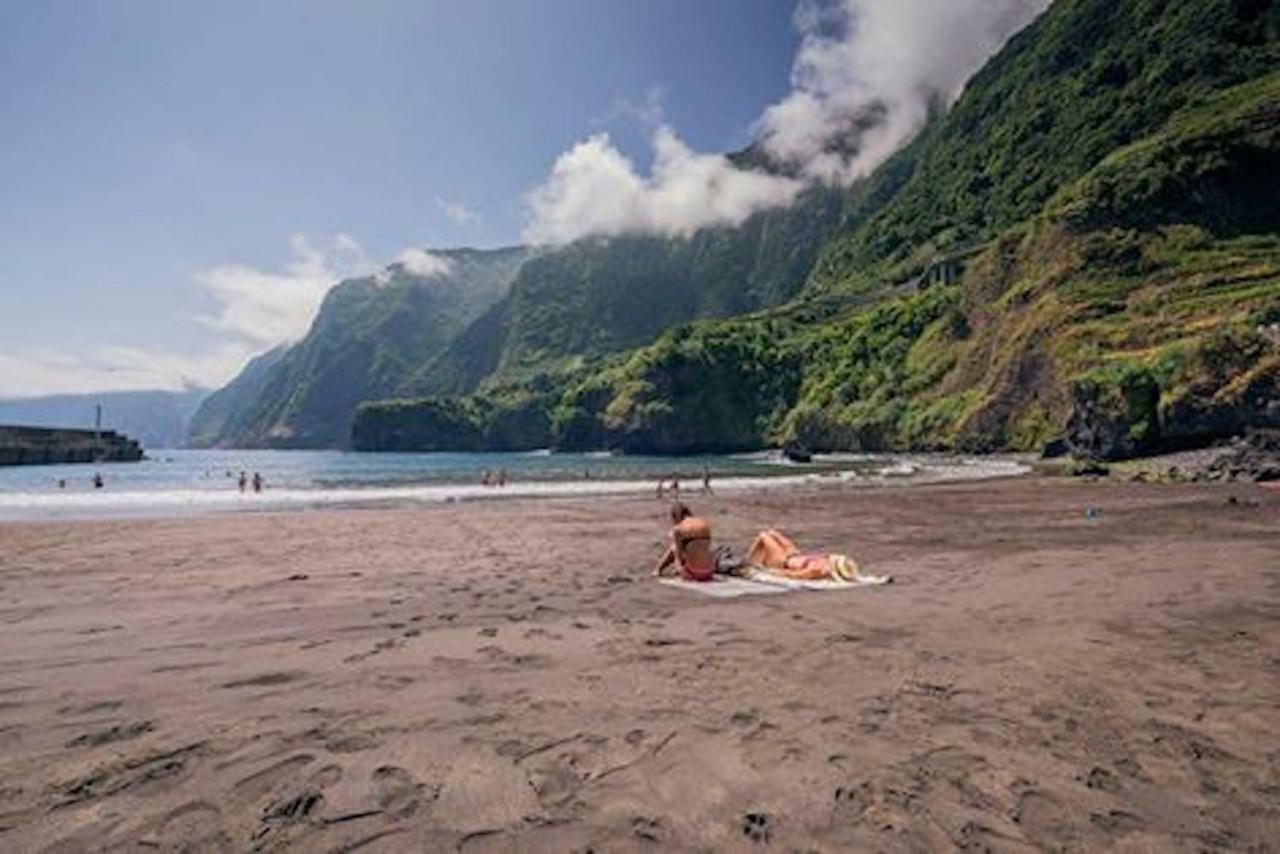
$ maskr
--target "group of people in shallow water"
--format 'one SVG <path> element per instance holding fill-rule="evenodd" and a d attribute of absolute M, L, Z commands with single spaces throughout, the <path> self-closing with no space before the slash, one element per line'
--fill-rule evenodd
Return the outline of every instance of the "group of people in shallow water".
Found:
<path fill-rule="evenodd" d="M 668 477 L 659 479 L 657 484 L 656 497 L 661 499 L 669 494 L 673 500 L 680 501 L 680 482 L 677 475 L 673 473 Z M 712 486 L 712 475 L 709 467 L 704 466 L 701 479 L 702 483 L 702 492 L 706 495 L 715 495 Z"/>
<path fill-rule="evenodd" d="M 798 580 L 814 580 L 830 578 L 856 579 L 858 571 L 857 564 L 844 555 L 805 553 L 786 535 L 775 529 L 767 529 L 756 536 L 743 559 L 737 560 L 727 548 L 713 549 L 711 526 L 705 519 L 695 516 L 688 506 L 676 499 L 671 508 L 671 541 L 654 570 L 654 576 L 668 575 L 672 571 L 688 581 L 705 582 L 712 581 L 716 573 L 741 574 L 743 569 L 756 569 Z"/>
<path fill-rule="evenodd" d="M 505 469 L 499 469 L 492 471 L 486 469 L 482 472 L 481 479 L 481 485 L 487 487 L 504 487 L 507 483 L 507 474 Z"/>
<path fill-rule="evenodd" d="M 250 477 L 246 471 L 240 470 L 237 480 L 239 492 L 243 495 L 250 487 L 254 493 L 261 493 L 265 486 L 265 482 L 260 472 L 254 471 Z M 105 488 L 105 481 L 103 475 L 99 472 L 94 472 L 90 482 L 94 490 L 99 490 Z M 60 477 L 57 481 L 57 487 L 64 490 L 67 486 L 67 480 Z M 229 469 L 225 474 L 229 479 L 232 473 Z M 210 472 L 206 471 L 205 476 L 209 476 Z"/>
<path fill-rule="evenodd" d="M 240 470 L 237 481 L 239 491 L 242 495 L 251 486 L 254 493 L 262 493 L 264 486 L 264 481 L 260 473 L 256 471 L 252 473 L 252 479 L 248 477 L 246 471 Z"/>
<path fill-rule="evenodd" d="M 100 472 L 95 472 L 90 480 L 91 486 L 96 490 L 105 488 L 105 480 Z M 66 478 L 58 478 L 56 482 L 58 489 L 66 489 L 68 484 Z"/>

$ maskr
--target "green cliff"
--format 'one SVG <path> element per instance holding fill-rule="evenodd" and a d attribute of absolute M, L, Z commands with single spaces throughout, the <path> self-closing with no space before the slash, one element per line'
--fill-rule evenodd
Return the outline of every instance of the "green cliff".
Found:
<path fill-rule="evenodd" d="M 400 389 L 407 395 L 445 395 L 471 392 L 483 383 L 494 385 L 544 373 L 574 368 L 598 358 L 648 344 L 669 328 L 698 319 L 734 316 L 788 301 L 798 294 L 822 245 L 841 220 L 843 197 L 837 190 L 817 187 L 807 190 L 791 208 L 759 212 L 737 228 L 705 228 L 685 239 L 638 235 L 584 240 L 539 254 L 522 267 L 507 296 Z"/>
<path fill-rule="evenodd" d="M 328 293 L 307 336 L 295 344 L 272 351 L 252 361 L 236 379 L 206 400 L 192 420 L 188 441 L 197 446 L 338 447 L 346 444 L 355 407 L 362 401 L 395 394 L 408 378 L 506 293 L 514 276 L 530 253 L 525 247 L 494 250 L 452 250 L 433 253 L 447 261 L 447 271 L 427 276 L 413 275 L 402 265 L 393 265 L 382 275 L 344 281 Z"/>
<path fill-rule="evenodd" d="M 688 274 L 700 292 L 692 303 L 668 295 L 682 310 L 651 325 L 603 312 L 596 291 L 614 281 L 589 263 L 611 250 L 627 276 L 620 290 L 640 290 L 644 281 L 679 281 L 681 246 L 639 256 L 626 242 L 563 249 L 550 267 L 526 266 L 508 298 L 454 344 L 476 334 L 489 348 L 468 348 L 464 370 L 442 369 L 453 347 L 408 390 L 471 395 L 362 405 L 354 426 L 353 443 L 361 448 L 610 447 L 637 452 L 687 452 L 795 444 L 815 449 L 908 448 L 1030 449 L 1062 435 L 1080 452 L 1112 457 L 1198 444 L 1251 426 L 1280 425 L 1280 278 L 1277 41 L 1280 13 L 1270 0 L 1198 0 L 1191 2 L 1060 0 L 1009 44 L 970 82 L 960 100 L 895 157 L 833 204 L 826 195 L 813 232 L 825 236 L 800 291 L 774 287 L 766 297 L 729 304 L 702 274 Z M 751 294 L 751 278 L 739 275 L 739 292 Z"/>

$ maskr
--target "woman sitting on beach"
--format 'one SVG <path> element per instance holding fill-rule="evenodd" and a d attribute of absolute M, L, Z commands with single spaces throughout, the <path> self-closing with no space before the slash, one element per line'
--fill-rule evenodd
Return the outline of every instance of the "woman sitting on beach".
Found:
<path fill-rule="evenodd" d="M 802 553 L 794 541 L 776 529 L 770 529 L 760 533 L 753 542 L 746 556 L 746 563 L 789 578 L 804 580 L 815 580 L 831 578 L 842 578 L 851 581 L 858 576 L 858 565 L 851 559 L 843 555 L 831 555 L 812 553 Z"/>
<path fill-rule="evenodd" d="M 668 567 L 674 564 L 678 569 L 681 576 L 687 580 L 703 582 L 712 580 L 716 569 L 716 558 L 711 548 L 711 529 L 708 522 L 695 516 L 687 506 L 677 501 L 671 507 L 671 517 L 673 528 L 671 534 L 672 540 L 663 557 L 654 569 L 654 576 L 661 576 Z"/>

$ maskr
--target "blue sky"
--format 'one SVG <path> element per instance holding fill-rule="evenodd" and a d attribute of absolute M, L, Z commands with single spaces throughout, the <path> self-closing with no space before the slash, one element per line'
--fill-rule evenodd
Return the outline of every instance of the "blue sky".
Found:
<path fill-rule="evenodd" d="M 28 393 L 88 383 L 102 348 L 155 351 L 196 359 L 218 344 L 218 333 L 197 319 L 215 308 L 198 280 L 202 271 L 230 264 L 272 271 L 294 260 L 289 239 L 303 233 L 319 249 L 340 232 L 354 238 L 371 261 L 387 261 L 405 246 L 496 245 L 518 241 L 527 216 L 520 197 L 542 181 L 560 152 L 602 130 L 643 168 L 651 158 L 646 110 L 659 92 L 662 116 L 698 150 L 719 151 L 741 147 L 762 107 L 784 95 L 798 39 L 789 0 L 445 0 L 340 2 L 5 1 L 0 40 L 0 281 L 7 309 L 0 316 L 0 393 Z M 44 366 L 26 366 L 18 359 L 34 354 Z"/>
<path fill-rule="evenodd" d="M 989 55 L 1048 5 L 1046 0 L 256 0 L 0 0 L 0 396 L 108 389 L 221 385 L 253 354 L 303 335 L 323 293 L 343 276 L 368 274 L 396 259 L 426 275 L 441 263 L 422 248 L 565 242 L 587 235 L 635 233 L 687 234 L 707 224 L 734 225 L 756 210 L 788 204 L 807 180 L 848 184 L 868 173 L 921 128 L 936 98 L 954 99 Z M 794 178 L 738 170 L 722 155 L 755 140 L 795 167 Z M 881 119 L 849 146 L 850 127 L 873 107 Z"/>

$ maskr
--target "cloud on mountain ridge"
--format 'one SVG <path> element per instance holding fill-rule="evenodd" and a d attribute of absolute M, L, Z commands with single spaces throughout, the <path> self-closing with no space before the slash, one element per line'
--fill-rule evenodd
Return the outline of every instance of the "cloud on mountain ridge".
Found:
<path fill-rule="evenodd" d="M 523 236 L 532 244 L 563 243 L 592 235 L 614 236 L 634 232 L 686 235 L 708 225 L 737 225 L 757 210 L 789 204 L 801 188 L 801 183 L 789 178 L 736 168 L 725 155 L 696 153 L 667 126 L 658 127 L 653 136 L 655 160 L 650 176 L 641 175 L 630 160 L 614 146 L 607 133 L 597 133 L 559 156 L 548 179 L 524 199 L 533 217 Z"/>
<path fill-rule="evenodd" d="M 793 19 L 803 39 L 793 64 L 791 93 L 763 111 L 753 128 L 765 151 L 800 177 L 794 178 L 737 168 L 723 155 L 694 152 L 665 124 L 653 133 L 654 167 L 644 176 L 604 133 L 592 135 L 559 156 L 546 180 L 524 197 L 529 219 L 523 235 L 531 243 L 566 243 L 586 236 L 637 233 L 687 235 L 704 226 L 737 225 L 757 211 L 790 204 L 808 180 L 846 185 L 873 170 L 923 128 L 934 103 L 952 103 L 967 81 L 1013 34 L 1027 25 L 1050 4 L 1048 0 L 801 0 Z"/>

